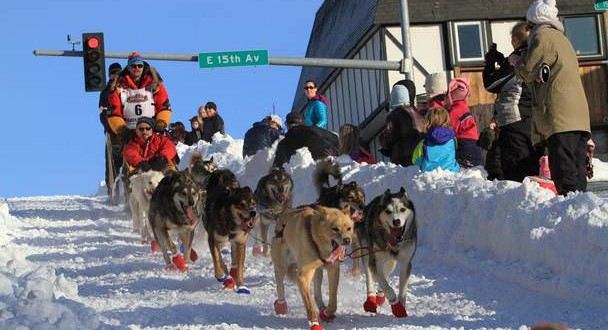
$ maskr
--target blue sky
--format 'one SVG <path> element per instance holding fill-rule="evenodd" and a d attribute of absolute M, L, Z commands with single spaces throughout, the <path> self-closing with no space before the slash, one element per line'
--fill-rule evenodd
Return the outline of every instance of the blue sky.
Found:
<path fill-rule="evenodd" d="M 84 92 L 82 58 L 33 56 L 33 49 L 60 50 L 72 49 L 66 40 L 67 33 L 79 40 L 83 32 L 104 32 L 106 51 L 125 52 L 196 54 L 203 52 L 260 49 L 268 49 L 271 57 L 304 57 L 315 15 L 323 0 L 286 0 L 226 1 L 222 0 L 128 1 L 88 1 L 76 0 L 40 1 L 5 1 L 0 12 L 0 40 L 3 46 L 0 64 L 0 87 L 2 98 L 2 127 L 0 137 L 3 159 L 0 163 L 0 197 L 76 194 L 93 194 L 104 174 L 104 137 L 97 110 L 98 94 Z M 290 111 L 300 71 L 299 67 L 272 66 L 202 69 L 194 62 L 150 61 L 163 75 L 173 108 L 172 121 L 182 121 L 189 127 L 188 120 L 200 105 L 208 101 L 216 101 L 220 115 L 225 119 L 227 133 L 239 139 L 250 126 L 272 110 L 273 105 L 282 118 Z M 106 66 L 114 60 L 106 59 Z"/>

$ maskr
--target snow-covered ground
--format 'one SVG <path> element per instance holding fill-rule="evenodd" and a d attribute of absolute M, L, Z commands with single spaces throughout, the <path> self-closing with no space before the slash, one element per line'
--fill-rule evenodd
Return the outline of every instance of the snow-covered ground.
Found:
<path fill-rule="evenodd" d="M 405 187 L 418 212 L 419 248 L 415 257 L 407 300 L 408 318 L 396 319 L 385 305 L 376 317 L 364 313 L 365 287 L 363 277 L 355 278 L 349 273 L 351 261 L 345 262 L 340 283 L 338 317 L 326 329 L 523 329 L 542 320 L 565 323 L 572 328 L 607 329 L 608 322 L 608 196 L 582 192 L 559 198 L 530 182 L 486 181 L 481 169 L 466 170 L 458 174 L 439 171 L 421 174 L 413 167 L 405 168 L 391 164 L 359 165 L 341 156 L 338 160 L 347 181 L 355 180 L 364 187 L 368 200 L 388 189 L 395 190 Z M 203 242 L 194 242 L 200 257 L 187 274 L 165 272 L 160 254 L 152 254 L 131 230 L 131 221 L 123 206 L 108 206 L 105 196 L 45 196 L 0 199 L 0 329 L 307 329 L 304 309 L 294 283 L 287 284 L 289 313 L 282 317 L 275 316 L 272 303 L 276 299 L 272 266 L 268 258 L 247 256 L 245 278 L 253 294 L 241 295 L 223 290 L 213 276 L 208 250 Z M 185 167 L 192 151 L 198 149 L 236 173 L 242 184 L 254 186 L 272 161 L 272 151 L 262 151 L 246 162 L 240 157 L 242 142 L 225 136 L 211 145 L 202 143 L 194 148 L 179 145 L 180 167 Z M 295 179 L 296 204 L 313 202 L 316 198 L 311 179 L 314 163 L 307 151 L 301 150 L 287 166 Z M 596 180 L 608 180 L 608 164 L 595 159 Z"/>

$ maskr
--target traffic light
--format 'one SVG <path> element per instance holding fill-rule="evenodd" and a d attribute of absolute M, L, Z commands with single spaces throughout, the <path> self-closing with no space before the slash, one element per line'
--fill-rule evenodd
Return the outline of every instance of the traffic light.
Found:
<path fill-rule="evenodd" d="M 103 33 L 82 33 L 83 47 L 83 55 L 84 69 L 85 89 L 87 92 L 96 91 L 102 91 L 105 87 L 106 82 L 105 71 L 105 59 L 104 46 Z"/>

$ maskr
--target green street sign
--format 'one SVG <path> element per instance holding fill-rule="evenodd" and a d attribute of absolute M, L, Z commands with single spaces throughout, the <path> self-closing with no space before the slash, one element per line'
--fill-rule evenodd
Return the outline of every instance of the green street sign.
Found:
<path fill-rule="evenodd" d="M 597 11 L 604 11 L 608 10 L 608 1 L 604 0 L 596 0 L 594 6 Z"/>
<path fill-rule="evenodd" d="M 235 51 L 223 52 L 199 53 L 199 68 L 205 68 L 231 67 L 236 66 L 247 66 L 268 65 L 268 50 L 251 50 L 249 51 Z"/>

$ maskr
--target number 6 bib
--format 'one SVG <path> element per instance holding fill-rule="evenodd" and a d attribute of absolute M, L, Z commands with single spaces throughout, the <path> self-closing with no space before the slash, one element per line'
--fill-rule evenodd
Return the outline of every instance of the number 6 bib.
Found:
<path fill-rule="evenodd" d="M 128 128 L 133 130 L 136 126 L 137 120 L 141 117 L 147 117 L 154 118 L 155 112 L 153 93 L 145 88 L 135 90 L 129 89 L 123 89 L 121 92 L 121 99 L 123 106 L 123 115 Z"/>

